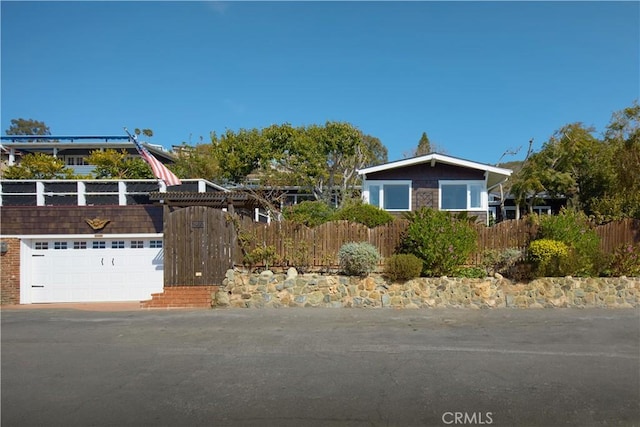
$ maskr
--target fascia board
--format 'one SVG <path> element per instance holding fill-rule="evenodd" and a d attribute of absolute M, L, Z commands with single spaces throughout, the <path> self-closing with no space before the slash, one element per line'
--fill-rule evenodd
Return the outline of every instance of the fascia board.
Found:
<path fill-rule="evenodd" d="M 493 173 L 500 175 L 509 176 L 512 174 L 512 170 L 497 167 L 480 163 L 439 154 L 428 154 L 428 155 L 387 163 L 382 165 L 378 165 L 357 170 L 359 175 L 364 175 L 372 173 L 426 163 L 433 161 L 458 166 L 481 170 Z"/>

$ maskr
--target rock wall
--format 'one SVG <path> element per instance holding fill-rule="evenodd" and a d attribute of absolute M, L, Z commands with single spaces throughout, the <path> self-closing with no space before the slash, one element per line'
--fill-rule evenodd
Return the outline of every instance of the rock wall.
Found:
<path fill-rule="evenodd" d="M 311 274 L 299 275 L 293 267 L 285 274 L 275 274 L 269 270 L 256 275 L 229 270 L 219 290 L 212 294 L 214 307 L 256 308 L 273 307 L 350 307 L 377 308 L 382 307 L 411 309 L 449 307 L 472 308 L 533 308 L 586 307 L 632 308 L 640 306 L 640 278 L 621 277 L 617 278 L 544 278 L 525 283 L 514 283 L 499 276 L 485 279 L 450 278 L 418 278 L 402 283 L 388 283 L 381 275 L 371 275 L 365 278 Z"/>

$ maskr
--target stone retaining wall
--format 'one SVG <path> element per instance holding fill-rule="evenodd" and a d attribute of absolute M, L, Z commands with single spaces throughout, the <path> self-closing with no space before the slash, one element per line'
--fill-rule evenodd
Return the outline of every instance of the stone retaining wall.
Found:
<path fill-rule="evenodd" d="M 621 277 L 617 278 L 544 278 L 525 283 L 514 283 L 500 276 L 482 279 L 452 278 L 418 278 L 402 283 L 388 283 L 381 275 L 374 275 L 364 278 L 313 274 L 299 275 L 295 269 L 291 269 L 285 274 L 278 274 L 268 271 L 257 274 L 247 274 L 232 270 L 228 271 L 220 289 L 212 295 L 214 307 L 260 308 L 267 307 L 371 307 L 408 308 L 406 309 L 449 307 L 472 308 L 529 308 L 588 307 L 630 308 L 640 306 L 640 278 Z"/>

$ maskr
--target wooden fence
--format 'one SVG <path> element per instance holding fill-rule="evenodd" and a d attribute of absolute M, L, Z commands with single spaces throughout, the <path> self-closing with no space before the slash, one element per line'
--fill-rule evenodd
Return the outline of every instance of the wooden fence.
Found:
<path fill-rule="evenodd" d="M 247 218 L 239 220 L 240 237 L 239 246 L 235 252 L 235 262 L 238 266 L 243 263 L 243 254 L 258 247 L 266 248 L 271 247 L 275 249 L 276 263 L 285 266 L 290 265 L 316 267 L 336 266 L 338 262 L 337 254 L 342 245 L 349 242 L 369 242 L 377 248 L 383 258 L 394 254 L 408 225 L 407 221 L 403 219 L 397 220 L 390 224 L 370 229 L 363 225 L 341 221 L 329 222 L 314 228 L 310 228 L 285 221 L 268 224 L 255 223 Z M 537 232 L 537 228 L 525 219 L 504 221 L 492 227 L 478 225 L 478 249 L 470 258 L 470 264 L 478 265 L 481 261 L 483 252 L 490 249 L 499 250 L 518 248 L 524 251 Z M 640 243 L 640 220 L 626 219 L 597 227 L 596 231 L 601 239 L 601 248 L 606 253 L 610 253 L 623 244 Z"/>

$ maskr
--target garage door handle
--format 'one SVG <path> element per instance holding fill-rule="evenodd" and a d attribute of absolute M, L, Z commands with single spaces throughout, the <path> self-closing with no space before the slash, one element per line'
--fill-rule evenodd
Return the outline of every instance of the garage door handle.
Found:
<path fill-rule="evenodd" d="M 101 265 L 104 265 L 104 258 L 101 258 Z"/>
<path fill-rule="evenodd" d="M 43 257 L 46 255 L 42 254 L 32 254 L 32 257 Z"/>
<path fill-rule="evenodd" d="M 116 265 L 114 263 L 114 258 L 112 258 L 112 266 Z"/>
<path fill-rule="evenodd" d="M 33 285 L 30 287 L 35 288 L 44 288 L 44 285 Z"/>

